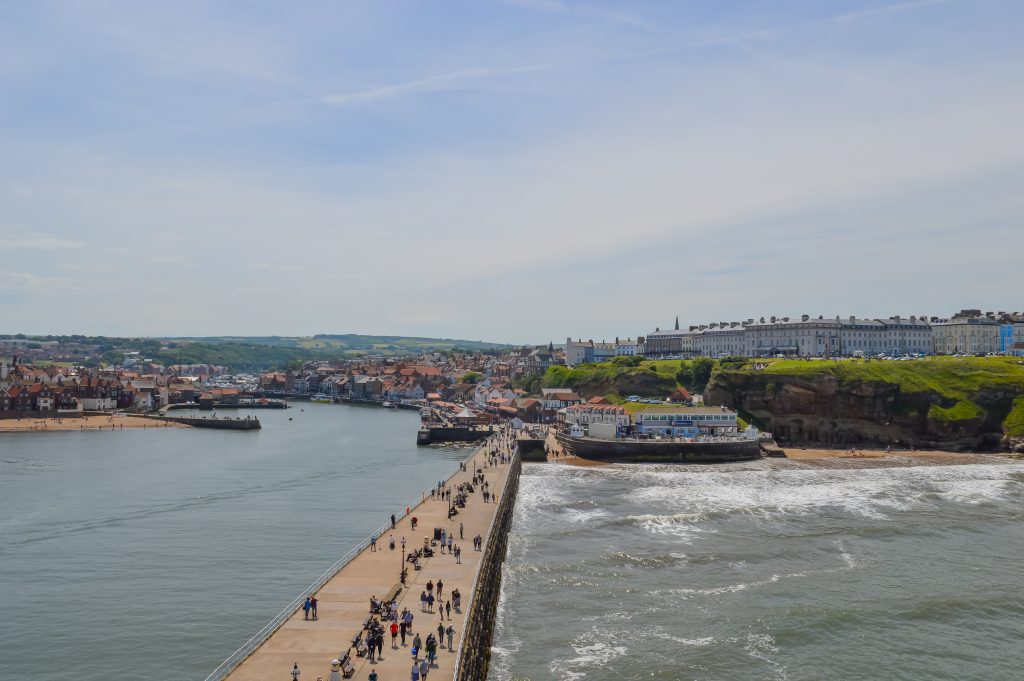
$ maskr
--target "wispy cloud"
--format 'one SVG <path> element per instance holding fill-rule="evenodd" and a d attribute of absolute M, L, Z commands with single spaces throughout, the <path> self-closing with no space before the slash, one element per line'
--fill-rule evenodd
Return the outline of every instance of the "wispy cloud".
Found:
<path fill-rule="evenodd" d="M 46 251 L 76 249 L 84 246 L 81 242 L 57 237 L 41 233 L 25 233 L 21 234 L 0 234 L 0 250 L 42 250 Z"/>
<path fill-rule="evenodd" d="M 410 94 L 426 92 L 437 92 L 455 89 L 465 83 L 489 78 L 516 75 L 546 70 L 552 67 L 547 64 L 505 68 L 472 68 L 429 76 L 405 82 L 372 87 L 362 90 L 349 93 L 325 95 L 320 101 L 335 106 L 344 106 L 360 102 L 365 102 L 399 97 Z"/>
<path fill-rule="evenodd" d="M 916 10 L 938 5 L 947 4 L 955 0 L 908 0 L 910 1 L 896 3 L 783 25 L 727 34 L 665 48 L 652 50 L 624 56 L 626 58 L 649 57 L 696 49 L 744 42 L 772 37 L 787 32 L 848 22 L 871 16 Z"/>
<path fill-rule="evenodd" d="M 0 290 L 34 290 L 60 288 L 65 288 L 71 285 L 71 280 L 64 278 L 38 276 L 32 273 L 9 271 L 11 272 L 0 272 Z"/>
<path fill-rule="evenodd" d="M 566 2 L 559 0 L 502 0 L 507 4 L 546 11 L 597 19 L 642 29 L 651 32 L 661 32 L 661 27 L 636 15 L 592 5 Z"/>
<path fill-rule="evenodd" d="M 264 262 L 250 262 L 248 265 L 250 269 L 284 272 L 298 271 L 303 268 L 299 265 L 291 264 L 284 264 Z"/>

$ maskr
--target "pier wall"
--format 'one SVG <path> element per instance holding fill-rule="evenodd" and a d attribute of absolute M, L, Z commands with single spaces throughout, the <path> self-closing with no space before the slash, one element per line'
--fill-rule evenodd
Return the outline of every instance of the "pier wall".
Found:
<path fill-rule="evenodd" d="M 470 442 L 483 440 L 494 433 L 490 430 L 462 427 L 429 427 L 420 429 L 417 439 L 417 444 L 427 444 L 439 442 Z"/>
<path fill-rule="evenodd" d="M 495 619 L 501 586 L 502 566 L 506 555 L 508 536 L 511 527 L 521 471 L 520 457 L 514 456 L 505 485 L 499 496 L 498 508 L 486 544 L 472 591 L 472 595 L 454 677 L 454 681 L 479 681 L 487 678 Z"/>

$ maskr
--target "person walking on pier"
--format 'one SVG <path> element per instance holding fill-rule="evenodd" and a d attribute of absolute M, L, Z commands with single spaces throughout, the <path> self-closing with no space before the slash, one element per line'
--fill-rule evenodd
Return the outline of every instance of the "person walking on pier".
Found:
<path fill-rule="evenodd" d="M 377 659 L 381 661 L 382 647 L 383 649 L 384 636 L 382 631 L 378 631 L 375 637 L 374 641 L 376 645 L 377 655 Z"/>
<path fill-rule="evenodd" d="M 392 648 L 393 650 L 398 648 L 397 644 L 397 640 L 399 631 L 399 627 L 398 623 L 393 621 L 390 626 L 390 630 L 392 641 Z"/>
<path fill-rule="evenodd" d="M 452 553 L 453 543 L 453 538 L 450 534 L 448 537 L 448 551 L 450 555 Z"/>
<path fill-rule="evenodd" d="M 462 522 L 460 522 L 459 527 L 460 540 L 464 540 L 464 527 Z"/>
<path fill-rule="evenodd" d="M 455 550 L 456 564 L 461 564 L 461 547 L 457 546 L 456 545 Z"/>
<path fill-rule="evenodd" d="M 450 599 L 449 601 L 446 601 L 445 605 L 445 609 L 448 620 L 451 621 L 451 611 L 452 607 Z"/>
<path fill-rule="evenodd" d="M 311 607 L 311 601 L 309 597 L 306 597 L 303 605 L 304 615 L 304 620 L 309 620 L 310 613 Z"/>
<path fill-rule="evenodd" d="M 424 659 L 420 661 L 419 668 L 420 676 L 422 681 L 426 681 L 427 676 L 429 672 L 429 665 L 425 657 Z"/>
<path fill-rule="evenodd" d="M 377 539 L 376 535 L 371 535 L 370 543 L 371 551 L 375 553 L 377 549 L 376 545 Z"/>
<path fill-rule="evenodd" d="M 391 514 L 390 518 L 391 520 L 391 525 L 392 529 L 396 529 L 396 518 L 395 514 Z"/>
<path fill-rule="evenodd" d="M 314 594 L 310 599 L 310 609 L 311 617 L 313 621 L 318 621 L 318 599 Z"/>
<path fill-rule="evenodd" d="M 446 628 L 445 632 L 447 639 L 447 647 L 449 652 L 452 652 L 453 638 L 455 631 L 454 627 L 449 623 L 448 627 Z"/>
<path fill-rule="evenodd" d="M 441 598 L 443 590 L 444 585 L 442 580 L 440 579 L 439 579 L 436 586 L 437 590 L 437 598 Z"/>
<path fill-rule="evenodd" d="M 419 666 L 415 660 L 414 660 L 412 664 L 411 675 L 411 681 L 419 681 Z"/>
<path fill-rule="evenodd" d="M 436 640 L 440 642 L 445 639 L 444 638 L 445 627 L 443 622 L 438 623 L 437 631 L 438 635 Z"/>

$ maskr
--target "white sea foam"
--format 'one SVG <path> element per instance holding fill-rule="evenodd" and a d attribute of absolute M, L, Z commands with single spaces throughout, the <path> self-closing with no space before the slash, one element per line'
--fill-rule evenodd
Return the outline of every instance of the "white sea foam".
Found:
<path fill-rule="evenodd" d="M 624 495 L 627 500 L 640 505 L 672 511 L 676 514 L 713 513 L 740 513 L 753 517 L 771 519 L 787 515 L 804 515 L 831 508 L 873 519 L 887 519 L 891 513 L 906 510 L 926 501 L 929 494 L 954 502 L 976 504 L 1002 499 L 1022 484 L 1010 478 L 1010 473 L 1024 471 L 1024 466 L 1014 465 L 982 465 L 840 470 L 737 471 L 717 473 L 663 473 Z M 633 474 L 649 479 L 651 474 Z"/>
<path fill-rule="evenodd" d="M 553 660 L 548 667 L 555 679 L 580 679 L 585 677 L 587 669 L 600 669 L 613 660 L 626 654 L 627 647 L 619 643 L 629 636 L 595 626 L 575 638 L 571 646 L 576 657 Z"/>

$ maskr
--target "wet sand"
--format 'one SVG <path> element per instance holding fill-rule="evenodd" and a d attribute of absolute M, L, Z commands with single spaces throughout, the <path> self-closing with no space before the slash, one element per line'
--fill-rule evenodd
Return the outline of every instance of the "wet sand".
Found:
<path fill-rule="evenodd" d="M 45 432 L 89 430 L 93 431 L 106 430 L 118 430 L 128 428 L 159 428 L 190 427 L 185 425 L 171 422 L 160 422 L 152 419 L 133 417 L 118 414 L 110 416 L 103 415 L 83 416 L 68 416 L 57 418 L 38 418 L 0 419 L 0 433 L 9 432 Z"/>

